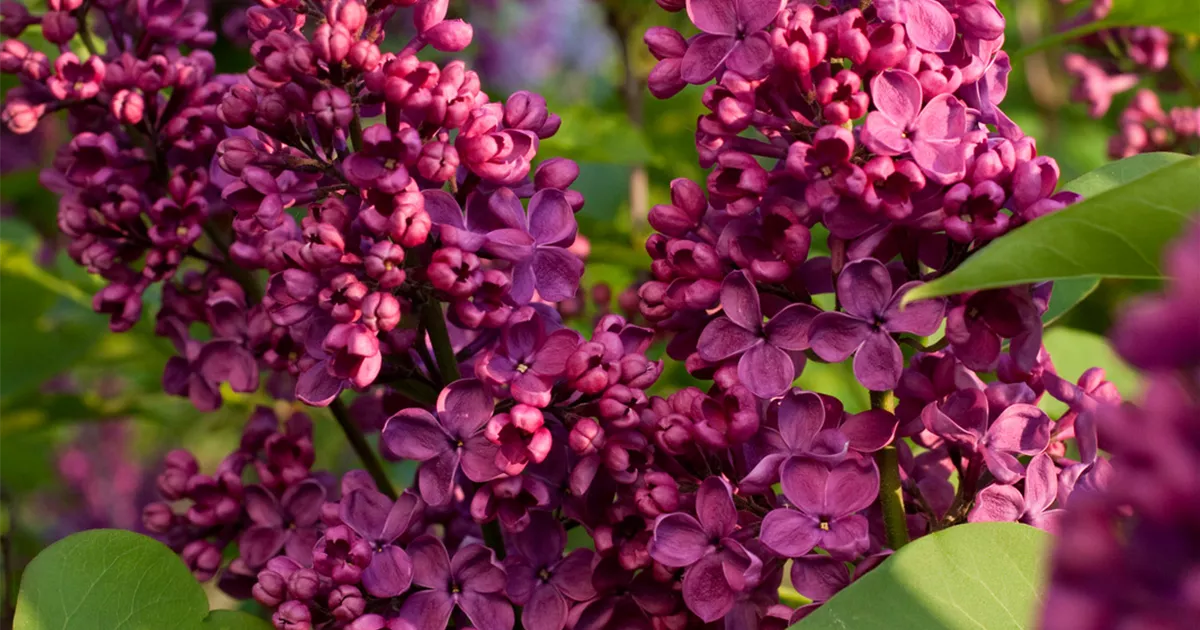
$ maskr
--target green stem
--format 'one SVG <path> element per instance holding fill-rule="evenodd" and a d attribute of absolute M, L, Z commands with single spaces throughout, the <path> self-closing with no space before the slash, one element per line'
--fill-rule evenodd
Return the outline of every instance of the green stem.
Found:
<path fill-rule="evenodd" d="M 91 7 L 91 1 L 84 3 L 78 10 L 76 17 L 78 25 L 78 33 L 83 44 L 90 54 L 94 56 L 99 54 L 92 39 L 87 20 L 87 14 Z"/>
<path fill-rule="evenodd" d="M 435 300 L 431 300 L 422 307 L 422 317 L 432 345 L 438 368 L 443 380 L 443 386 L 460 378 L 459 366 L 449 336 L 444 314 L 439 303 Z"/>
<path fill-rule="evenodd" d="M 898 450 L 895 445 L 889 445 L 876 453 L 876 461 L 880 474 L 879 500 L 884 519 L 888 545 L 894 550 L 898 550 L 909 542 L 909 538 L 899 466 Z M 872 408 L 891 412 L 895 410 L 896 400 L 891 390 L 870 393 Z"/>
<path fill-rule="evenodd" d="M 340 398 L 336 398 L 330 405 L 330 410 L 365 468 L 376 484 L 379 490 L 393 500 L 397 497 L 397 493 L 378 458 L 358 426 L 349 416 L 348 410 Z"/>

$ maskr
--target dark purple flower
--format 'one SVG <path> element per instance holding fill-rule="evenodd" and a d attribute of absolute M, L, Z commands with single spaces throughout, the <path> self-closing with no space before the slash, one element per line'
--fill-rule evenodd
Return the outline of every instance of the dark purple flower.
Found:
<path fill-rule="evenodd" d="M 871 81 L 871 98 L 877 110 L 868 114 L 861 131 L 861 140 L 867 148 L 879 155 L 894 156 L 909 154 L 931 180 L 944 184 L 950 184 L 962 179 L 967 168 L 965 140 L 968 129 L 967 109 L 959 99 L 949 93 L 936 96 L 922 107 L 922 89 L 919 80 L 910 73 L 900 70 L 885 70 Z M 921 0 L 935 5 L 931 0 Z"/>
<path fill-rule="evenodd" d="M 281 550 L 286 549 L 287 556 L 306 566 L 311 564 L 313 547 L 319 537 L 316 527 L 326 495 L 324 487 L 316 481 L 310 479 L 288 488 L 279 499 L 268 489 L 260 485 L 247 486 L 244 492 L 245 508 L 254 525 L 244 532 L 239 541 L 239 553 L 250 567 L 261 567 Z"/>
<path fill-rule="evenodd" d="M 854 354 L 853 370 L 859 382 L 869 389 L 879 391 L 893 389 L 899 381 L 903 366 L 903 356 L 891 333 L 908 333 L 920 336 L 932 335 L 940 326 L 945 307 L 943 299 L 923 300 L 901 307 L 903 296 L 920 283 L 908 283 L 893 292 L 892 276 L 881 262 L 869 258 L 855 261 L 845 266 L 837 279 L 837 295 L 844 312 L 823 312 L 813 320 L 809 336 L 813 351 L 826 361 L 841 362 Z"/>
<path fill-rule="evenodd" d="M 407 167 L 414 164 L 421 151 L 421 138 L 416 130 L 406 125 L 395 134 L 385 125 L 376 123 L 363 131 L 363 147 L 344 161 L 343 170 L 349 182 L 364 189 L 372 188 L 389 195 L 397 194 L 405 190 L 410 180 Z"/>
<path fill-rule="evenodd" d="M 989 423 L 989 408 L 988 399 L 984 392 L 976 389 L 965 389 L 950 395 L 943 404 L 930 403 L 922 413 L 923 422 L 928 430 L 981 456 L 988 469 L 1000 483 L 1009 484 L 1016 482 L 1026 473 L 1016 455 L 1036 455 L 1046 450 L 1050 437 L 1050 419 L 1041 409 L 1030 404 L 1018 403 L 1004 409 Z"/>
<path fill-rule="evenodd" d="M 488 207 L 493 219 L 504 227 L 488 232 L 486 248 L 491 254 L 513 263 L 512 299 L 519 304 L 526 304 L 532 299 L 535 288 L 542 299 L 553 302 L 562 301 L 575 295 L 583 271 L 583 261 L 566 249 L 574 243 L 577 229 L 574 213 L 564 193 L 556 189 L 544 189 L 535 193 L 529 201 L 528 213 L 524 210 L 518 197 L 510 189 L 502 188 L 489 198 Z"/>
<path fill-rule="evenodd" d="M 499 449 L 484 436 L 484 428 L 492 416 L 494 401 L 484 384 L 474 379 L 463 379 L 450 384 L 440 393 L 436 406 L 436 416 L 422 409 L 415 408 L 405 409 L 390 418 L 385 425 L 381 437 L 383 445 L 392 456 L 422 462 L 417 474 L 417 481 L 421 496 L 429 505 L 442 505 L 452 499 L 456 473 L 461 470 L 469 480 L 482 483 L 502 475 L 495 462 Z"/>
<path fill-rule="evenodd" d="M 691 40 L 682 61 L 681 74 L 684 81 L 694 84 L 707 83 L 724 64 L 728 69 L 750 79 L 760 78 L 771 59 L 770 37 L 762 30 L 771 23 L 785 4 L 785 0 L 687 0 L 686 7 L 689 18 L 704 33 Z"/>
<path fill-rule="evenodd" d="M 1050 508 L 1056 498 L 1058 487 L 1058 471 L 1049 455 L 1042 453 L 1032 459 L 1026 472 L 1023 493 L 1011 485 L 993 484 L 978 492 L 974 507 L 968 515 L 968 522 L 1020 522 L 1058 534 L 1058 524 L 1064 510 Z"/>
<path fill-rule="evenodd" d="M 878 495 L 879 473 L 873 460 L 858 455 L 833 465 L 802 457 L 793 457 L 783 464 L 781 478 L 783 493 L 793 507 L 776 509 L 767 514 L 762 523 L 760 538 L 767 547 L 783 556 L 797 558 L 810 553 L 814 547 L 819 547 L 838 559 L 850 559 L 867 549 L 868 522 L 865 516 L 858 513 L 872 504 Z"/>
<path fill-rule="evenodd" d="M 451 559 L 442 541 L 427 534 L 416 539 L 407 547 L 413 563 L 413 583 L 426 589 L 409 594 L 401 607 L 397 619 L 408 623 L 416 630 L 444 630 L 448 625 L 451 615 L 456 607 L 466 615 L 477 630 L 512 630 L 515 621 L 513 609 L 504 594 L 506 576 L 502 568 L 496 564 L 493 551 L 479 544 L 466 545 L 460 548 Z"/>
<path fill-rule="evenodd" d="M 733 607 L 741 592 L 756 585 L 761 576 L 762 561 L 731 536 L 738 530 L 738 513 L 728 484 L 720 478 L 710 477 L 700 484 L 696 497 L 696 517 L 680 512 L 662 515 L 656 519 L 649 553 L 657 562 L 672 568 L 686 568 L 683 580 L 683 596 L 688 608 L 706 622 L 712 622 L 726 615 Z"/>
<path fill-rule="evenodd" d="M 567 360 L 581 343 L 579 334 L 569 329 L 558 330 L 548 334 L 542 317 L 535 316 L 512 324 L 502 330 L 500 342 L 493 348 L 487 351 L 475 364 L 476 375 L 500 394 L 507 392 L 518 402 L 541 408 L 546 407 L 551 402 L 551 390 L 556 382 L 565 372 Z"/>
<path fill-rule="evenodd" d="M 573 603 L 590 601 L 596 593 L 592 583 L 592 573 L 597 558 L 591 549 L 577 549 L 563 557 L 566 541 L 566 533 L 561 523 L 551 512 L 537 511 L 532 514 L 529 526 L 523 531 L 510 537 L 512 552 L 504 561 L 507 577 L 506 592 L 512 601 L 523 608 L 521 621 L 524 628 L 531 630 L 560 630 L 566 626 L 570 607 Z"/>
<path fill-rule="evenodd" d="M 802 365 L 803 357 L 795 353 L 809 348 L 809 325 L 818 311 L 814 307 L 804 304 L 792 304 L 785 307 L 764 323 L 758 291 L 745 271 L 736 271 L 727 276 L 722 285 L 721 298 L 724 315 L 710 323 L 700 335 L 698 347 L 699 357 L 706 361 L 717 362 L 738 357 L 738 377 L 759 398 L 769 398 L 785 392 L 797 375 L 797 361 Z"/>
<path fill-rule="evenodd" d="M 363 588 L 371 595 L 382 598 L 395 597 L 407 590 L 412 580 L 413 567 L 410 558 L 400 546 L 395 543 L 421 515 L 423 505 L 420 498 L 410 492 L 404 492 L 394 503 L 381 493 L 365 488 L 352 491 L 341 499 L 340 518 L 372 547 L 373 555 L 361 577 Z"/>

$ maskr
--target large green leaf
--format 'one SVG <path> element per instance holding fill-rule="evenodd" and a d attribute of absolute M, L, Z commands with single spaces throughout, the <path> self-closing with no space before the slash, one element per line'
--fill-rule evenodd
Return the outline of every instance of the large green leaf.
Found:
<path fill-rule="evenodd" d="M 1017 51 L 1013 57 L 1019 57 L 1050 46 L 1077 39 L 1094 32 L 1124 26 L 1138 26 L 1159 27 L 1171 32 L 1182 34 L 1200 35 L 1200 11 L 1192 0 L 1113 0 L 1111 9 L 1104 19 L 1081 25 L 1073 29 L 1048 36 L 1031 45 Z"/>
<path fill-rule="evenodd" d="M 1162 248 L 1179 233 L 1191 214 L 1200 208 L 1200 159 L 1168 154 L 1155 154 L 1122 160 L 1080 178 L 1067 187 L 1103 191 L 1058 212 L 1029 223 L 985 246 L 950 274 L 908 292 L 905 301 L 1057 279 L 1106 277 L 1153 278 L 1162 276 L 1159 261 Z"/>
<path fill-rule="evenodd" d="M 956 526 L 921 538 L 907 545 L 878 567 L 839 593 L 794 627 L 800 630 L 1017 630 L 1035 627 L 1043 574 L 1043 563 L 1050 535 L 1041 530 L 1015 523 L 978 523 Z"/>
<path fill-rule="evenodd" d="M 268 630 L 271 626 L 264 621 L 243 613 L 224 611 L 209 615 L 206 595 L 181 560 L 167 547 L 145 536 L 122 530 L 92 530 L 70 536 L 48 547 L 29 564 L 24 573 L 17 602 L 14 630 L 156 630 L 168 628 L 187 630 Z"/>

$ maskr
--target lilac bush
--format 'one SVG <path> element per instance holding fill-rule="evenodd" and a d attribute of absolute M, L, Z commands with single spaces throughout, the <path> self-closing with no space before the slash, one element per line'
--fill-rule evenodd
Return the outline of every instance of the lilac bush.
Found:
<path fill-rule="evenodd" d="M 1081 622 L 1077 609 L 1102 598 L 1112 619 L 1142 605 L 1135 588 L 1108 578 L 1137 574 L 1133 541 L 1102 539 L 1099 525 L 1137 504 L 1161 554 L 1187 541 L 1188 478 L 1130 445 L 1109 464 L 1096 445 L 1111 439 L 1101 416 L 1130 417 L 1101 370 L 1072 383 L 1059 376 L 1041 342 L 1050 282 L 910 301 L 911 290 L 949 273 L 985 244 L 1079 200 L 1058 188 L 1059 168 L 1002 110 L 1011 64 L 1003 49 L 1005 18 L 990 0 L 910 0 L 814 3 L 797 0 L 658 0 L 666 11 L 685 11 L 694 28 L 652 27 L 644 41 L 657 61 L 647 87 L 661 99 L 704 85 L 694 141 L 706 181 L 671 181 L 671 202 L 650 210 L 649 271 L 630 317 L 607 313 L 581 327 L 554 308 L 581 290 L 579 166 L 566 158 L 538 159 L 539 145 L 564 124 L 539 95 L 521 91 L 494 102 L 476 73 L 450 57 L 472 43 L 472 25 L 448 17 L 449 0 L 261 0 L 245 12 L 252 65 L 240 74 L 217 74 L 207 16 L 190 3 L 53 2 L 41 17 L 5 6 L 4 33 L 15 37 L 37 22 L 56 58 L 13 38 L 3 44 L 0 69 L 20 79 L 4 105 L 4 123 L 17 134 L 64 110 L 73 134 L 41 181 L 61 196 L 57 220 L 73 260 L 106 282 L 92 303 L 117 333 L 129 330 L 152 308 L 155 333 L 175 344 L 161 387 L 206 412 L 222 406 L 222 391 L 266 392 L 281 404 L 253 412 L 238 447 L 208 474 L 182 449 L 167 455 L 143 525 L 178 553 L 196 577 L 267 608 L 279 630 L 541 629 L 783 627 L 804 617 L 913 539 L 967 522 L 1009 521 L 1064 533 L 1047 615 Z M 1193 378 L 1199 335 L 1144 346 L 1199 320 L 1195 261 L 1181 248 L 1167 299 L 1136 305 L 1115 332 L 1116 347 L 1136 366 Z M 340 478 L 314 468 L 313 422 L 301 406 L 328 407 L 363 464 Z M 1164 376 L 1148 413 L 1181 462 L 1189 456 L 1187 389 Z M 794 385 L 810 364 L 848 362 L 870 409 Z M 659 388 L 661 348 L 699 384 L 672 392 Z M 414 486 L 397 490 L 381 458 L 415 465 Z M 1160 614 L 1196 611 L 1182 568 L 1169 574 L 1183 594 Z M 402 20 L 413 36 L 390 51 L 384 29 Z M 1048 395 L 1071 409 L 1055 423 L 1037 404 Z M 807 605 L 779 598 L 785 572 Z M 106 17 L 102 50 L 87 27 L 88 17 Z M 89 53 L 83 60 L 65 46 L 78 32 Z M 1109 479 L 1123 457 L 1134 472 L 1120 483 Z"/>

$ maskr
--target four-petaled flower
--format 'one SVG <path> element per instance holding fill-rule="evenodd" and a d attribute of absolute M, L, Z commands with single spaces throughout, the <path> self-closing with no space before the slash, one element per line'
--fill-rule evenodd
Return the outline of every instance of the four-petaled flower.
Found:
<path fill-rule="evenodd" d="M 871 94 L 876 110 L 868 114 L 861 130 L 862 144 L 875 153 L 884 156 L 910 155 L 928 178 L 942 184 L 951 184 L 961 180 L 966 172 L 967 165 L 965 144 L 969 123 L 967 107 L 952 94 L 937 95 L 922 107 L 923 98 L 921 84 L 915 76 L 902 70 L 885 70 L 871 81 Z"/>
<path fill-rule="evenodd" d="M 802 557 L 818 546 L 836 558 L 848 560 L 865 551 L 868 544 L 868 520 L 860 511 L 870 506 L 877 496 L 879 487 L 879 473 L 872 459 L 854 455 L 834 465 L 803 457 L 791 457 L 782 467 L 781 480 L 783 493 L 793 507 L 771 510 L 763 520 L 759 535 L 764 545 L 780 555 L 792 558 Z"/>
<path fill-rule="evenodd" d="M 384 426 L 381 437 L 385 451 L 394 457 L 423 462 L 417 472 L 417 484 L 422 498 L 431 505 L 442 505 L 451 500 L 456 475 L 459 470 L 471 481 L 482 483 L 500 476 L 501 472 L 495 463 L 498 450 L 484 435 L 484 428 L 493 415 L 494 400 L 483 384 L 476 379 L 463 379 L 450 384 L 439 395 L 436 405 L 436 416 L 423 409 L 411 408 L 402 410 L 390 418 Z"/>
<path fill-rule="evenodd" d="M 873 391 L 892 390 L 898 383 L 903 367 L 903 355 L 891 333 L 908 333 L 920 336 L 932 335 L 940 325 L 945 307 L 944 299 L 924 300 L 901 306 L 904 295 L 919 283 L 908 283 L 893 292 L 893 283 L 888 268 L 875 259 L 860 259 L 845 266 L 837 279 L 837 297 L 845 312 L 825 312 L 815 317 L 812 322 L 809 338 L 813 351 L 825 361 L 840 362 L 854 354 L 853 368 L 856 377 L 862 385 Z"/>
<path fill-rule="evenodd" d="M 797 375 L 804 362 L 802 354 L 794 354 L 809 348 L 809 325 L 819 311 L 808 304 L 792 304 L 785 307 L 764 323 L 758 291 L 754 283 L 744 271 L 736 271 L 728 275 L 722 285 L 721 294 L 724 316 L 712 321 L 701 333 L 698 345 L 699 357 L 706 361 L 717 362 L 738 357 L 738 375 L 742 383 L 759 398 L 769 398 L 784 393 Z"/>
<path fill-rule="evenodd" d="M 406 591 L 412 582 L 413 566 L 410 557 L 396 542 L 420 516 L 423 509 L 421 499 L 411 492 L 404 492 L 394 503 L 381 493 L 368 488 L 359 488 L 342 497 L 339 518 L 370 545 L 373 555 L 361 577 L 363 588 L 371 595 L 382 598 L 395 597 Z"/>
<path fill-rule="evenodd" d="M 989 404 L 985 393 L 977 389 L 964 389 L 950 395 L 942 405 L 932 401 L 922 412 L 922 419 L 927 429 L 938 436 L 964 447 L 982 458 L 989 471 L 1001 484 L 1010 484 L 1017 481 L 1026 473 L 1017 459 L 1017 455 L 1036 455 L 1045 451 L 1050 439 L 1050 419 L 1042 410 L 1032 404 L 1022 403 L 1014 404 L 1004 409 L 989 423 Z"/>
<path fill-rule="evenodd" d="M 727 614 L 733 607 L 741 592 L 756 585 L 761 576 L 762 562 L 755 554 L 747 550 L 734 536 L 739 531 L 737 510 L 728 483 L 717 477 L 708 477 L 699 487 L 696 494 L 696 517 L 680 512 L 661 515 L 656 520 L 649 551 L 652 558 L 667 567 L 686 568 L 683 580 L 683 597 L 689 608 L 706 622 L 711 622 Z"/>
<path fill-rule="evenodd" d="M 771 57 L 770 37 L 762 30 L 773 21 L 785 4 L 785 0 L 687 0 L 686 9 L 691 20 L 703 33 L 691 41 L 682 61 L 681 78 L 688 83 L 703 84 L 712 79 L 723 65 L 730 70 L 749 79 L 761 78 Z"/>

